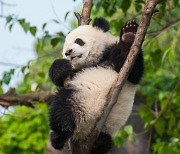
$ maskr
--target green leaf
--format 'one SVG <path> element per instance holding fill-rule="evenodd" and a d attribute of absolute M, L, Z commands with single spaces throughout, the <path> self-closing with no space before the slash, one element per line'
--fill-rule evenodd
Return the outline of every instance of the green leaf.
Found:
<path fill-rule="evenodd" d="M 24 75 L 25 70 L 27 67 L 28 66 L 23 66 L 21 69 L 21 71 Z"/>
<path fill-rule="evenodd" d="M 155 129 L 157 133 L 161 136 L 162 136 L 163 132 L 164 134 L 165 128 L 165 121 L 161 118 L 159 119 L 158 120 L 155 124 Z"/>
<path fill-rule="evenodd" d="M 128 126 L 125 126 L 124 130 L 128 135 L 132 135 L 133 133 L 133 129 L 131 125 L 126 125 Z"/>
<path fill-rule="evenodd" d="M 13 76 L 14 75 L 15 69 L 11 69 L 10 72 Z"/>
<path fill-rule="evenodd" d="M 180 78 L 180 63 L 178 66 L 178 78 Z"/>
<path fill-rule="evenodd" d="M 24 82 L 27 82 L 28 76 L 29 78 L 29 73 L 27 73 L 24 77 Z"/>
<path fill-rule="evenodd" d="M 11 23 L 9 26 L 9 30 L 11 33 L 12 30 L 12 26 L 13 28 L 14 23 Z"/>
<path fill-rule="evenodd" d="M 39 75 L 42 79 L 43 78 L 45 77 L 45 74 L 42 70 L 41 72 L 38 72 L 38 77 Z"/>
<path fill-rule="evenodd" d="M 51 44 L 54 48 L 60 41 L 60 38 L 58 37 L 51 39 Z"/>
<path fill-rule="evenodd" d="M 3 92 L 3 90 L 1 86 L 0 87 L 0 94 L 4 93 Z"/>
<path fill-rule="evenodd" d="M 171 114 L 168 126 L 169 131 L 170 130 L 172 130 L 173 126 L 177 125 L 176 124 L 176 116 L 175 118 L 174 114 Z"/>
<path fill-rule="evenodd" d="M 25 23 L 25 19 L 20 19 L 17 21 L 21 24 Z"/>
<path fill-rule="evenodd" d="M 137 12 L 140 12 L 143 6 L 142 3 L 138 2 L 140 1 L 135 1 L 134 4 L 135 8 Z"/>
<path fill-rule="evenodd" d="M 121 8 L 123 3 L 124 3 L 124 0 L 120 0 L 116 2 L 118 3 L 116 4 L 118 8 Z"/>
<path fill-rule="evenodd" d="M 174 4 L 175 6 L 179 6 L 180 4 L 180 0 L 174 0 Z"/>
<path fill-rule="evenodd" d="M 35 26 L 31 26 L 33 27 L 30 27 L 30 31 L 33 36 L 35 36 L 37 31 L 37 28 Z"/>
<path fill-rule="evenodd" d="M 161 64 L 163 64 L 164 61 L 168 53 L 168 51 L 169 53 L 171 49 L 169 47 L 164 53 L 161 60 Z"/>
<path fill-rule="evenodd" d="M 25 23 L 23 27 L 25 32 L 29 32 L 28 31 L 30 27 L 30 23 Z"/>
<path fill-rule="evenodd" d="M 102 4 L 103 3 L 99 2 L 96 4 L 96 9 L 99 10 Z"/>
<path fill-rule="evenodd" d="M 66 21 L 68 14 L 69 16 L 70 11 L 67 11 L 65 15 L 64 20 Z"/>
<path fill-rule="evenodd" d="M 7 86 L 10 82 L 11 78 L 11 73 L 9 72 L 5 72 L 3 76 L 3 84 L 4 82 Z"/>
<path fill-rule="evenodd" d="M 154 116 L 149 109 L 150 108 L 146 108 L 144 105 L 143 107 L 141 107 L 139 112 L 142 119 L 146 122 L 145 125 L 148 126 L 149 126 L 150 123 L 153 119 L 154 121 Z"/>
<path fill-rule="evenodd" d="M 121 10 L 122 9 L 124 13 L 126 13 L 130 6 L 131 5 L 131 1 L 129 0 L 124 0 L 121 6 Z"/>
<path fill-rule="evenodd" d="M 116 146 L 120 147 L 124 145 L 125 141 L 125 139 L 121 136 L 117 136 L 119 137 L 115 137 L 114 142 Z"/>
<path fill-rule="evenodd" d="M 171 49 L 168 55 L 168 59 L 170 63 L 170 64 L 173 68 L 175 61 L 175 53 L 173 49 L 171 47 Z"/>
<path fill-rule="evenodd" d="M 44 45 L 49 45 L 49 44 L 51 40 L 51 36 L 49 35 L 45 35 L 44 37 L 41 45 L 43 45 L 40 47 L 46 46 Z"/>
<path fill-rule="evenodd" d="M 43 31 L 47 25 L 47 23 L 44 23 L 42 27 Z"/>
<path fill-rule="evenodd" d="M 57 32 L 56 34 L 61 37 L 64 37 L 65 39 L 65 36 L 63 32 Z"/>
<path fill-rule="evenodd" d="M 7 24 L 13 20 L 11 19 L 13 19 L 11 15 L 9 16 L 7 16 L 6 19 L 6 24 Z"/>
<path fill-rule="evenodd" d="M 177 125 L 177 127 L 180 131 L 180 120 Z"/>
<path fill-rule="evenodd" d="M 25 19 L 19 19 L 18 21 L 21 26 L 26 33 L 27 33 L 30 28 L 30 23 L 28 22 L 26 23 Z"/>

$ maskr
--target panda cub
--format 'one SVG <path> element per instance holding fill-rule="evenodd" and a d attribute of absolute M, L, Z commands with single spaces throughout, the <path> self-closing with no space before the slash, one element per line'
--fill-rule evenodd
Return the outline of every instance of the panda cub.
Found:
<path fill-rule="evenodd" d="M 113 83 L 116 79 L 120 70 L 124 63 L 134 39 L 138 26 L 138 24 L 133 20 L 126 23 L 122 28 L 119 37 L 115 37 L 106 32 L 109 30 L 109 24 L 104 18 L 96 18 L 93 24 L 80 26 L 67 35 L 64 45 L 63 54 L 64 59 L 58 59 L 54 61 L 49 71 L 50 78 L 55 85 L 59 87 L 59 90 L 53 98 L 50 107 L 50 126 L 51 132 L 50 137 L 52 146 L 57 149 L 61 149 L 69 138 L 75 141 L 80 140 L 82 141 L 89 136 L 97 121 L 101 117 L 105 104 L 107 95 Z M 136 88 L 136 86 L 139 82 L 143 73 L 143 61 L 142 50 L 137 58 L 136 62 L 133 67 L 128 78 L 119 94 L 117 102 L 112 109 L 102 130 L 92 150 L 91 154 L 105 154 L 110 150 L 112 143 L 111 136 L 123 126 L 127 120 L 130 114 L 133 105 Z M 68 76 L 70 80 L 66 86 L 62 85 Z"/>

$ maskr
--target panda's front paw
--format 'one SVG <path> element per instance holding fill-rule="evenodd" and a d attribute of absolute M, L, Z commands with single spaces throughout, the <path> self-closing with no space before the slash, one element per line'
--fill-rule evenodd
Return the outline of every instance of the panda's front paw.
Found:
<path fill-rule="evenodd" d="M 64 85 L 64 81 L 72 72 L 72 67 L 69 61 L 65 59 L 58 59 L 54 61 L 50 68 L 49 72 L 49 76 L 52 81 L 55 85 L 60 87 Z"/>
<path fill-rule="evenodd" d="M 122 27 L 121 32 L 121 36 L 120 37 L 121 41 L 123 41 L 125 43 L 133 43 L 135 36 L 135 35 L 137 31 L 138 25 L 135 20 L 131 20 L 129 21 Z"/>

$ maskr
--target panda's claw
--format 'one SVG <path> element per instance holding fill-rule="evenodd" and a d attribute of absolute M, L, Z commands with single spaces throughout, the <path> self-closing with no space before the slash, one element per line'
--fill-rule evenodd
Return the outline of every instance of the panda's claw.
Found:
<path fill-rule="evenodd" d="M 138 26 L 138 25 L 135 20 L 131 20 L 127 22 L 126 23 L 123 27 L 122 27 L 120 36 L 120 40 L 125 43 L 129 43 L 127 44 L 131 43 L 129 44 L 133 43 L 134 39 Z"/>
<path fill-rule="evenodd" d="M 138 26 L 138 25 L 135 20 L 131 20 L 127 22 L 126 23 L 123 27 L 124 29 L 124 33 L 131 32 L 136 33 Z M 122 33 L 122 35 L 123 35 L 123 34 Z"/>

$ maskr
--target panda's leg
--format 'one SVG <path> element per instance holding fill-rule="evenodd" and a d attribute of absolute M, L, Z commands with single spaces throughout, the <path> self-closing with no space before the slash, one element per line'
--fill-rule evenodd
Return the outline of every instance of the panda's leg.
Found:
<path fill-rule="evenodd" d="M 93 148 L 92 149 L 91 154 L 105 154 L 109 152 L 112 146 L 112 139 L 110 135 L 102 132 L 100 133 L 98 138 L 94 144 Z"/>
<path fill-rule="evenodd" d="M 75 127 L 73 115 L 73 102 L 71 99 L 71 97 L 74 91 L 73 89 L 63 88 L 54 96 L 50 105 L 50 111 L 49 115 L 50 121 L 50 130 L 51 128 L 50 138 L 52 146 L 56 149 L 60 149 L 63 148 L 64 145 L 67 140 L 73 135 Z"/>

